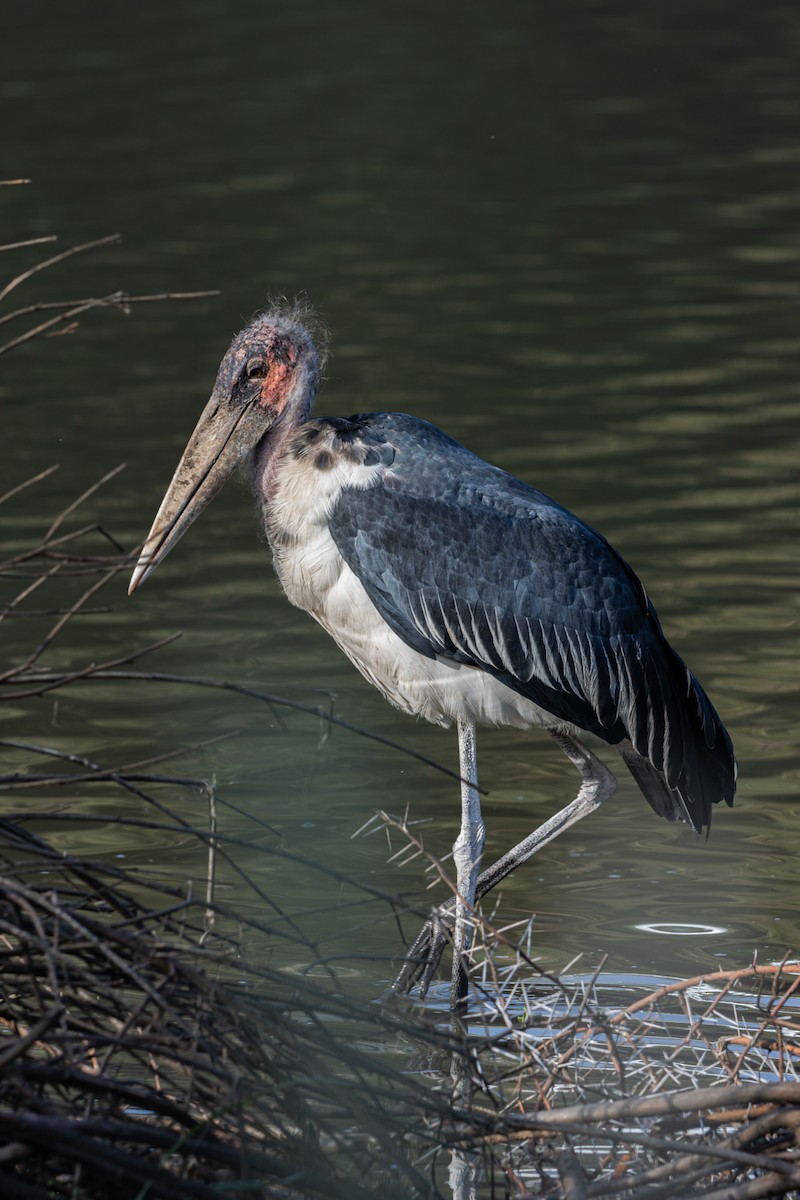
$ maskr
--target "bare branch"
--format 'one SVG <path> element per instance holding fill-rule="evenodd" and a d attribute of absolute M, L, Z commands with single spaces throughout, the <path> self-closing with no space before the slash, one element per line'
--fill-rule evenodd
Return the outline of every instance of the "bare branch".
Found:
<path fill-rule="evenodd" d="M 121 239 L 121 234 L 114 234 L 85 243 L 73 246 L 55 256 L 40 262 L 13 278 L 0 292 L 0 303 L 4 300 L 11 292 L 34 275 L 77 254 L 103 246 L 118 243 Z"/>
<path fill-rule="evenodd" d="M 111 306 L 126 310 L 128 305 L 169 301 L 178 301 L 200 299 L 216 296 L 220 294 L 217 289 L 192 292 L 168 292 L 146 295 L 130 295 L 124 292 L 113 293 L 104 301 L 100 301 L 96 298 L 82 298 L 66 301 L 37 302 L 14 310 L 0 317 L 0 325 L 37 312 L 70 310 L 82 305 L 92 307 L 106 302 Z"/>
<path fill-rule="evenodd" d="M 0 292 L 0 303 L 4 300 L 11 292 L 36 274 L 77 254 L 106 245 L 117 243 L 121 240 L 121 235 L 113 234 L 93 241 L 73 246 L 48 259 L 43 260 L 27 270 L 12 278 L 9 282 Z"/>
<path fill-rule="evenodd" d="M 17 485 L 7 492 L 0 496 L 0 504 L 4 503 L 25 489 L 43 480 L 59 469 L 59 465 L 55 464 L 38 473 L 38 474 Z"/>
<path fill-rule="evenodd" d="M 28 239 L 11 243 L 0 244 L 0 252 L 20 249 L 47 243 L 51 243 L 57 240 L 57 235 L 48 235 L 40 237 Z"/>

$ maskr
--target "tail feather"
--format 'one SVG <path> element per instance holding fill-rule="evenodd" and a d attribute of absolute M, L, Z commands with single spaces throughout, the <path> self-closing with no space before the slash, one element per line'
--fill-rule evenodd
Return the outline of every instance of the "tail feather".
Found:
<path fill-rule="evenodd" d="M 679 792 L 670 789 L 663 775 L 646 759 L 631 749 L 621 749 L 621 755 L 645 798 L 658 815 L 669 821 L 681 820 L 694 824 Z"/>
<path fill-rule="evenodd" d="M 620 746 L 622 757 L 654 811 L 669 820 L 681 819 L 692 825 L 698 833 L 710 827 L 712 806 L 722 801 L 732 806 L 736 787 L 737 766 L 730 737 L 713 705 L 700 684 L 677 654 L 664 642 L 668 661 L 659 663 L 657 670 L 664 705 L 656 720 L 649 718 L 649 738 L 631 746 Z M 657 726 L 657 735 L 663 730 L 663 741 L 657 736 L 660 752 L 653 754 L 653 725 Z"/>

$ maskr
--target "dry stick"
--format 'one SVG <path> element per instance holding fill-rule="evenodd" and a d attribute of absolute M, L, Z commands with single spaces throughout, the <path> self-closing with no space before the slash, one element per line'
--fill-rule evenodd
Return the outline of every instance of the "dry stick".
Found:
<path fill-rule="evenodd" d="M 119 1038 L 125 1037 L 132 1028 L 136 1028 L 137 1024 L 147 1010 L 147 997 L 143 995 L 137 1005 L 132 1005 L 124 1021 L 120 1023 L 116 1033 Z M 115 1051 L 115 1046 L 110 1044 L 98 1063 L 98 1072 L 104 1075 L 109 1068 Z M 170 976 L 170 967 L 168 966 L 155 985 L 155 990 L 159 997 L 163 997 L 165 985 L 168 981 Z M 166 1005 L 162 1004 L 157 1007 L 156 1019 L 161 1020 L 166 1011 Z"/>
<path fill-rule="evenodd" d="M 218 289 L 212 289 L 193 292 L 167 292 L 144 295 L 130 295 L 122 291 L 110 295 L 117 297 L 110 306 L 117 307 L 133 304 L 200 299 L 221 295 Z M 96 298 L 84 297 L 66 301 L 35 302 L 19 308 L 0 317 L 0 325 L 37 312 L 68 310 L 78 305 L 93 305 L 98 302 Z"/>
<path fill-rule="evenodd" d="M 97 580 L 65 611 L 61 615 L 52 626 L 35 649 L 24 662 L 17 667 L 12 667 L 4 674 L 0 674 L 0 683 L 5 683 L 9 679 L 13 679 L 20 672 L 30 671 L 30 669 L 70 621 L 74 616 L 87 602 L 119 573 L 119 566 L 115 566 L 112 570 L 108 571 Z M 91 672 L 91 665 L 85 670 Z"/>
<path fill-rule="evenodd" d="M 244 1001 L 238 993 L 233 999 L 229 993 L 210 982 L 206 976 L 195 973 L 191 967 L 176 963 L 180 978 L 186 981 L 190 995 L 212 993 L 216 998 L 215 1003 L 220 1001 L 229 1008 L 232 1002 L 235 1008 L 237 1027 L 238 1027 Z M 303 981 L 303 994 L 312 1010 L 345 1016 L 352 1015 L 352 1007 L 340 998 L 338 1003 L 334 1003 L 336 998 L 324 993 Z M 389 1023 L 394 1030 L 408 1034 L 414 1032 L 415 1028 L 407 1023 L 387 1020 L 386 1014 L 377 1013 L 371 1014 L 384 1027 Z M 97 967 L 87 962 L 85 969 L 85 976 L 90 997 L 96 993 Z M 133 939 L 127 947 L 127 953 L 140 960 L 143 943 Z M 424 1040 L 432 1041 L 441 1046 L 442 1042 L 440 1036 L 434 1039 L 433 1032 L 416 1027 L 416 1034 L 421 1034 Z M 89 1022 L 82 1031 L 94 1038 L 97 1033 L 95 1024 Z M 274 1009 L 269 1018 L 271 1024 L 283 1021 L 279 1009 Z M 423 1107 L 429 1106 L 429 1097 L 427 1092 L 422 1092 L 420 1098 L 424 1102 Z M 169 1039 L 160 1038 L 159 1043 L 169 1049 L 171 1044 Z M 261 972 L 264 978 L 280 979 L 279 975 Z M 74 959 L 70 958 L 67 964 L 71 974 L 74 972 Z M 147 949 L 145 953 L 145 960 L 152 958 L 153 950 Z M 128 1040 L 128 1047 L 133 1048 L 136 1044 L 135 1040 Z M 209 1012 L 213 1011 L 213 1006 L 204 1005 L 205 1010 Z M 116 1008 L 111 1008 L 108 1015 L 116 1015 Z M 102 925 L 98 925 L 98 931 L 106 932 Z M 203 951 L 203 957 L 207 960 L 207 952 Z M 294 1029 L 292 1036 L 298 1035 L 298 1031 Z M 259 1007 L 257 1011 L 263 1013 L 263 1008 Z M 103 1033 L 103 1042 L 108 1039 Z M 205 1067 L 209 1065 L 204 1058 Z M 117 1000 L 111 997 L 116 1005 Z M 324 1033 L 324 1025 L 320 1027 Z"/>
<path fill-rule="evenodd" d="M 156 1012 L 149 1022 L 139 1022 L 133 1036 L 129 1035 L 128 1026 L 144 1013 L 150 1002 L 147 997 L 142 997 L 136 1009 L 123 1021 L 119 1015 L 129 1009 L 131 984 L 124 979 L 118 987 L 112 985 L 113 976 L 102 970 L 96 959 L 86 957 L 84 944 L 66 943 L 71 958 L 61 961 L 66 988 L 71 997 L 68 1020 L 59 1034 L 51 1036 L 43 1045 L 51 1053 L 61 1046 L 66 1057 L 82 1050 L 84 1061 L 88 1053 L 99 1074 L 106 1070 L 106 1063 L 98 1059 L 98 1052 L 110 1045 L 113 1051 L 126 1042 L 129 1049 L 136 1049 L 145 1039 L 154 1042 L 153 1026 L 163 1020 L 165 1015 L 174 1030 L 178 1028 L 182 1014 L 178 1008 L 172 1011 L 165 997 L 164 985 L 168 980 L 163 974 L 153 980 L 157 999 Z M 180 1049 L 173 1049 L 175 1038 L 171 1042 L 163 1039 L 162 1051 L 177 1063 L 182 1057 Z M 75 955 L 81 954 L 80 968 L 76 970 Z"/>
<path fill-rule="evenodd" d="M 119 574 L 130 570 L 128 560 L 120 561 L 120 555 L 77 554 L 67 551 L 60 551 L 54 548 L 94 532 L 110 539 L 110 535 L 99 524 L 93 524 L 53 540 L 50 547 L 37 548 L 35 554 L 21 553 L 16 559 L 0 564 L 0 579 L 10 579 L 26 581 L 37 577 L 33 570 L 25 570 L 37 559 L 36 567 L 40 572 L 49 563 L 58 563 L 62 569 L 62 578 L 80 579 L 90 575 L 95 576 L 113 566 Z M 120 548 L 114 541 L 115 549 Z"/>
<path fill-rule="evenodd" d="M 774 1019 L 780 1010 L 794 993 L 800 985 L 800 973 L 798 973 L 798 977 L 793 983 L 787 991 L 786 991 L 778 998 L 773 995 L 773 1000 L 777 998 L 777 1002 L 771 1011 L 771 1015 Z M 780 966 L 784 967 L 789 960 L 787 954 Z"/>
<path fill-rule="evenodd" d="M 706 1007 L 703 1013 L 694 1021 L 687 1011 L 687 1018 L 689 1027 L 686 1034 L 675 1046 L 665 1060 L 665 1068 L 674 1062 L 695 1037 L 699 1037 L 704 1023 L 712 1017 L 718 1005 L 733 988 L 736 981 L 732 979 L 725 982 L 723 987 L 713 998 Z M 654 1084 L 653 1091 L 658 1085 Z"/>
<path fill-rule="evenodd" d="M 88 776 L 57 776 L 37 777 L 40 781 L 45 777 L 47 781 L 68 783 L 88 778 L 93 779 L 107 777 L 109 772 L 87 756 L 34 743 L 12 739 L 1 739 L 0 746 L 12 749 L 17 749 L 79 765 L 94 773 Z M 0 776 L 0 781 L 13 787 L 25 785 L 30 776 L 26 775 L 18 778 L 14 776 Z M 114 773 L 122 773 L 127 767 L 113 768 Z M 141 767 L 141 763 L 135 765 Z"/>
<path fill-rule="evenodd" d="M 21 552 L 12 558 L 0 563 L 0 574 L 10 578 L 29 578 L 26 574 L 12 570 L 24 566 L 38 558 L 57 561 L 64 565 L 88 565 L 96 570 L 89 572 L 76 571 L 72 574 L 97 573 L 97 568 L 115 565 L 120 572 L 129 569 L 130 560 L 121 544 L 103 526 L 95 521 L 79 528 L 52 538 L 48 542 L 37 544 L 33 549 Z M 117 552 L 114 556 L 81 554 L 58 552 L 58 548 L 96 531 L 113 544 Z M 125 555 L 124 560 L 120 562 L 120 555 Z"/>
<path fill-rule="evenodd" d="M 0 292 L 0 302 L 2 302 L 10 292 L 37 273 L 51 266 L 59 263 L 79 253 L 102 246 L 117 243 L 121 240 L 121 234 L 115 234 L 74 246 L 49 259 L 43 260 L 19 275 L 11 279 L 7 285 Z"/>
<path fill-rule="evenodd" d="M 142 1123 L 108 1118 L 77 1122 L 63 1118 L 24 1113 L 0 1113 L 0 1129 L 4 1135 L 24 1140 L 67 1159 L 78 1158 L 108 1177 L 109 1184 L 121 1180 L 152 1181 L 152 1189 L 146 1195 L 197 1197 L 201 1200 L 220 1200 L 220 1187 L 198 1182 L 184 1175 L 177 1179 L 174 1173 L 154 1163 L 150 1156 L 117 1149 L 109 1144 L 116 1141 L 136 1143 L 160 1151 L 158 1158 L 178 1153 L 185 1159 L 209 1159 L 234 1171 L 240 1165 L 239 1148 L 207 1137 L 192 1138 L 176 1137 L 173 1131 Z M 374 1194 L 353 1178 L 343 1182 L 326 1176 L 309 1156 L 297 1162 L 287 1162 L 258 1150 L 247 1149 L 245 1161 L 259 1183 L 265 1175 L 291 1183 L 296 1178 L 310 1194 L 364 1200 L 374 1200 Z M 225 1184 L 225 1191 L 235 1192 L 236 1181 Z M 242 1190 L 252 1191 L 247 1178 L 242 1183 Z"/>
<path fill-rule="evenodd" d="M 86 900 L 101 899 L 108 909 L 128 917 L 135 906 L 132 900 L 125 896 L 121 884 L 129 879 L 129 875 L 121 869 L 104 866 L 71 857 L 66 853 L 57 851 L 17 822 L 26 819 L 31 814 L 26 814 L 24 818 L 10 817 L 2 821 L 2 843 L 9 843 L 23 850 L 25 857 L 17 867 L 26 872 L 32 852 L 40 855 L 48 864 L 48 868 L 76 877 L 81 887 L 90 889 L 83 895 Z M 184 896 L 175 889 L 150 883 L 149 887 L 160 895 Z M 6 863 L 6 874 L 16 866 L 5 855 Z"/>
<path fill-rule="evenodd" d="M 125 555 L 124 547 L 101 525 L 97 522 L 90 523 L 64 534 L 57 538 L 51 538 L 41 552 L 48 557 L 58 557 L 73 563 L 89 562 L 107 565 L 112 562 L 117 563 L 120 570 L 127 569 L 129 562 L 127 555 L 124 563 L 118 562 L 118 555 Z M 119 554 L 111 558 L 106 556 L 69 554 L 63 555 L 53 555 L 53 548 L 78 539 L 92 532 L 99 532 L 112 543 Z M 121 464 L 120 470 L 126 464 Z"/>
<path fill-rule="evenodd" d="M 29 184 L 33 181 L 27 178 L 14 179 L 0 180 L 0 186 L 12 186 Z"/>
<path fill-rule="evenodd" d="M 0 676 L 0 682 L 13 677 L 20 671 L 24 671 L 30 669 L 58 635 L 72 617 L 99 591 L 118 574 L 118 568 L 115 568 L 105 574 L 87 589 L 83 593 L 75 602 L 55 623 L 29 656 L 27 660 L 17 668 L 12 668 Z"/>
<path fill-rule="evenodd" d="M 761 1197 L 767 1197 L 785 1194 L 791 1188 L 795 1188 L 800 1181 L 800 1173 L 796 1174 L 793 1180 L 775 1173 L 770 1173 L 759 1178 L 742 1181 L 735 1184 L 728 1184 L 715 1191 L 707 1191 L 702 1193 L 702 1200 L 757 1200 Z M 670 1195 L 675 1195 L 672 1189 Z"/>
<path fill-rule="evenodd" d="M 55 967 L 55 962 L 51 940 L 46 937 L 45 932 L 36 909 L 37 894 L 26 889 L 27 895 L 20 891 L 17 884 L 4 880 L 4 890 L 7 897 L 10 892 L 14 901 L 20 909 L 24 911 L 35 931 L 47 965 L 47 970 L 52 996 L 58 1005 L 60 1001 L 60 992 L 58 976 Z M 19 936 L 21 930 L 17 929 L 12 931 Z M 61 1005 L 63 1011 L 66 1012 L 66 1005 Z M 2 922 L 3 926 L 8 927 L 7 922 Z M 33 896 L 33 903 L 28 899 Z"/>
<path fill-rule="evenodd" d="M 183 917 L 196 903 L 190 898 L 184 897 L 176 903 L 156 909 L 148 909 L 126 919 L 115 921 L 115 930 L 119 931 L 128 928 L 134 929 L 149 921 L 152 925 L 156 920 L 160 922 L 171 915 L 181 913 Z M 187 927 L 185 919 L 181 924 L 181 928 L 184 932 Z"/>
<path fill-rule="evenodd" d="M 609 1024 L 616 1025 L 643 1008 L 651 1007 L 659 1000 L 668 995 L 702 985 L 730 980 L 735 981 L 752 976 L 772 976 L 782 971 L 788 974 L 800 974 L 800 963 L 788 963 L 784 960 L 781 966 L 752 964 L 748 967 L 734 970 L 710 972 L 664 986 L 637 1001 L 609 1018 Z"/>
<path fill-rule="evenodd" d="M 97 895 L 113 905 L 114 897 L 122 895 L 122 885 L 130 881 L 130 872 L 119 867 L 106 864 L 90 863 L 53 850 L 50 846 L 33 835 L 28 834 L 21 839 L 27 853 L 37 852 L 47 863 L 50 873 L 54 868 L 68 876 L 74 874 L 83 886 L 92 889 L 85 892 L 77 891 L 82 903 L 91 903 Z M 172 908 L 178 909 L 193 906 L 180 888 L 150 880 L 147 884 L 148 889 L 160 896 L 179 897 L 179 903 L 163 910 L 168 913 Z M 117 912 L 125 911 L 125 919 L 115 919 L 114 930 L 124 929 L 128 925 L 160 915 L 149 910 L 135 909 L 137 916 L 129 916 L 133 905 L 131 901 L 122 907 L 116 903 Z M 3 833 L 16 843 L 15 834 L 23 834 L 23 830 L 8 827 L 4 824 Z M 14 866 L 6 860 L 5 878 Z M 20 868 L 27 871 L 30 859 L 26 858 Z M 104 879 L 110 879 L 112 883 L 105 883 Z M 136 883 L 141 886 L 142 882 L 139 878 Z M 0 879 L 0 890 L 4 886 Z"/>
<path fill-rule="evenodd" d="M 685 1155 L 640 1173 L 629 1179 L 617 1179 L 595 1183 L 589 1187 L 589 1196 L 594 1197 L 621 1190 L 630 1190 L 665 1181 L 671 1181 L 677 1176 L 685 1179 L 686 1174 L 700 1169 L 703 1176 L 711 1169 L 707 1156 L 693 1152 Z M 780 1128 L 797 1128 L 800 1124 L 800 1111 L 782 1108 L 772 1111 L 737 1130 L 729 1137 L 716 1144 L 721 1151 L 726 1148 L 737 1149 Z"/>
<path fill-rule="evenodd" d="M 55 242 L 57 239 L 57 235 L 47 235 L 39 237 L 0 245 L 0 252 L 25 248 L 42 244 Z"/>
<path fill-rule="evenodd" d="M 636 1174 L 631 1181 L 623 1177 L 614 1181 L 615 1186 L 609 1186 L 603 1191 L 595 1191 L 595 1185 L 589 1186 L 588 1195 L 594 1199 L 595 1195 L 611 1195 L 612 1200 L 620 1200 L 621 1195 L 629 1194 L 634 1187 L 633 1200 L 677 1200 L 690 1200 L 690 1197 L 700 1197 L 705 1200 L 709 1193 L 698 1189 L 696 1185 L 706 1181 L 707 1187 L 709 1175 L 720 1177 L 730 1176 L 730 1172 L 706 1159 L 703 1166 L 694 1171 L 678 1174 L 670 1169 L 666 1176 L 661 1176 L 666 1182 L 641 1189 L 636 1186 L 640 1177 Z M 786 1188 L 791 1186 L 791 1182 L 786 1176 L 771 1174 L 759 1177 L 779 1181 L 782 1186 L 768 1194 L 781 1196 Z M 731 1191 L 726 1196 L 733 1196 L 733 1184 L 729 1184 Z"/>
<path fill-rule="evenodd" d="M 0 346 L 0 355 L 7 353 L 23 344 L 45 333 L 49 330 L 89 310 L 101 307 L 121 307 L 124 312 L 126 303 L 124 291 L 117 291 L 106 296 L 79 304 L 65 311 L 61 314 L 28 330 L 24 333 Z"/>
<path fill-rule="evenodd" d="M 747 1105 L 755 1103 L 774 1103 L 800 1104 L 800 1083 L 785 1082 L 781 1083 L 757 1083 L 683 1090 L 659 1095 L 571 1106 L 538 1114 L 509 1114 L 503 1118 L 509 1128 L 515 1130 L 558 1130 L 563 1125 L 591 1122 L 624 1120 L 634 1117 L 658 1117 L 721 1108 L 727 1105 Z"/>
<path fill-rule="evenodd" d="M 582 1029 L 579 1024 L 589 1005 L 589 995 L 608 957 L 604 956 L 584 989 L 577 1015 L 571 1018 L 561 1031 L 543 1041 L 538 1048 L 540 1055 L 545 1049 L 555 1054 L 558 1044 L 566 1038 L 571 1039 L 568 1047 L 554 1063 L 547 1061 L 546 1066 L 548 1074 L 544 1082 L 536 1085 L 540 1101 L 544 1103 L 554 1085 L 558 1083 L 570 1061 L 582 1050 L 586 1041 L 600 1032 L 608 1034 L 603 1022 L 593 1008 L 589 1011 L 594 1024 Z M 621 1066 L 616 1057 L 611 1055 L 618 1073 L 623 1078 Z M 565 993 L 566 987 L 558 981 Z M 522 952 L 516 946 L 517 954 Z"/>
<path fill-rule="evenodd" d="M 214 786 L 208 786 L 207 793 L 209 817 L 208 856 L 206 888 L 206 927 L 209 934 L 213 931 L 215 914 L 214 908 L 216 852 L 218 843 L 216 837 L 217 829 L 216 794 Z"/>
<path fill-rule="evenodd" d="M 41 481 L 59 469 L 60 464 L 54 464 L 36 475 L 15 486 L 9 491 L 0 496 L 0 504 L 5 502 L 26 488 Z"/>
<path fill-rule="evenodd" d="M 64 1004 L 57 1004 L 42 1016 L 28 1031 L 0 1054 L 0 1073 L 5 1072 L 12 1063 L 40 1039 L 43 1034 L 59 1021 L 66 1010 Z"/>
<path fill-rule="evenodd" d="M 122 1178 L 128 1183 L 135 1181 L 147 1186 L 149 1195 L 164 1200 L 169 1196 L 193 1197 L 197 1200 L 212 1200 L 220 1195 L 216 1187 L 182 1177 L 178 1180 L 172 1171 L 156 1164 L 143 1154 L 118 1149 L 107 1145 L 102 1136 L 108 1137 L 108 1131 L 101 1130 L 97 1121 L 78 1121 L 26 1113 L 0 1113 L 0 1129 L 5 1137 L 24 1142 L 37 1150 L 37 1154 L 56 1155 L 59 1159 L 86 1164 L 92 1177 L 103 1179 L 111 1192 Z M 127 1137 L 160 1148 L 163 1153 L 171 1148 L 163 1144 L 164 1131 L 151 1126 L 149 1135 L 144 1137 L 145 1126 L 136 1127 L 131 1121 Z M 204 1141 L 201 1153 L 207 1159 L 213 1148 Z M 91 1129 L 91 1135 L 82 1132 L 88 1125 Z"/>
<path fill-rule="evenodd" d="M 64 509 L 58 515 L 51 524 L 44 536 L 41 545 L 46 546 L 51 542 L 55 534 L 66 518 L 70 515 L 85 501 L 96 493 L 99 489 L 118 475 L 125 469 L 126 463 L 121 463 L 106 473 L 99 479 L 87 488 L 73 501 Z"/>
<path fill-rule="evenodd" d="M 733 1078 L 737 1077 L 745 1061 L 747 1055 L 753 1048 L 769 1026 L 775 1024 L 775 1014 L 789 998 L 793 995 L 800 985 L 800 973 L 787 990 L 775 1009 L 768 1014 L 762 1021 L 759 1026 L 747 1040 L 737 1059 L 732 1070 Z M 781 1070 L 785 1056 L 781 1054 L 780 1058 Z M 784 960 L 782 967 L 786 965 Z"/>
<path fill-rule="evenodd" d="M 126 464 L 122 463 L 112 469 L 91 485 L 56 516 L 40 541 L 35 547 L 16 556 L 0 564 L 0 571 L 10 566 L 15 566 L 39 556 L 50 547 L 80 535 L 96 526 L 89 526 L 75 533 L 63 535 L 61 539 L 55 539 L 55 535 L 65 520 L 85 501 L 93 495 L 104 485 L 125 469 Z M 3 499 L 49 475 L 56 468 L 53 467 L 9 492 Z M 118 570 L 124 569 L 123 564 L 118 564 Z"/>
<path fill-rule="evenodd" d="M 592 1018 L 596 1025 L 582 1032 L 579 1027 L 589 1004 L 589 997 L 609 956 L 604 955 L 585 988 L 580 1006 L 573 1023 L 574 1037 L 571 1045 L 551 1069 L 550 1077 L 544 1085 L 545 1092 L 549 1092 L 550 1088 L 555 1084 L 564 1068 L 574 1055 L 583 1048 L 583 1043 L 595 1033 L 597 1026 L 597 1015 L 593 1005 L 591 1011 Z"/>
<path fill-rule="evenodd" d="M 225 860 L 234 872 L 248 884 L 257 898 L 276 912 L 280 920 L 290 923 L 293 927 L 292 933 L 283 932 L 274 922 L 267 925 L 253 917 L 244 922 L 252 929 L 288 940 L 298 937 L 311 952 L 319 956 L 319 947 L 307 938 L 297 926 L 294 918 L 283 912 L 271 896 L 264 892 L 239 865 L 236 859 L 225 853 Z M 104 819 L 107 826 L 174 832 L 175 825 L 139 818 L 109 816 Z M 279 857 L 306 867 L 311 867 L 341 883 L 353 882 L 332 867 L 307 857 L 281 849 Z M 96 823 L 97 817 L 90 814 L 48 812 L 23 814 L 26 820 L 66 821 L 73 824 Z M 391 903 L 393 898 L 376 888 L 364 883 L 354 885 L 367 896 Z M 215 911 L 242 924 L 243 920 L 241 912 L 215 901 Z M 225 836 L 224 841 L 228 847 L 247 847 L 253 844 L 242 837 Z M 122 880 L 127 878 L 125 872 L 103 864 L 104 872 Z M 177 890 L 160 885 L 159 889 L 163 894 L 176 895 Z M 206 837 L 200 830 L 186 826 L 200 841 Z M 21 814 L 11 814 L 8 819 L 17 821 L 23 819 Z M 224 840 L 218 834 L 218 842 Z"/>
<path fill-rule="evenodd" d="M 182 1107 L 165 1097 L 157 1095 L 148 1085 L 125 1081 L 110 1077 L 100 1077 L 94 1072 L 82 1067 L 66 1067 L 61 1064 L 49 1064 L 29 1061 L 22 1066 L 21 1073 L 26 1080 L 41 1081 L 59 1086 L 111 1094 L 125 1101 L 131 1106 L 144 1107 L 145 1102 L 148 1108 L 191 1129 L 197 1126 L 197 1118 L 186 1112 Z"/>
<path fill-rule="evenodd" d="M 696 977 L 671 984 L 616 1014 L 611 1018 L 603 1022 L 607 1025 L 618 1025 L 620 1021 L 643 1005 L 651 1007 L 652 1000 L 666 992 L 683 992 L 690 986 L 696 985 L 699 979 L 707 979 L 719 977 L 727 980 L 725 992 L 740 978 L 750 976 L 756 970 L 760 978 L 770 978 L 775 981 L 787 965 L 785 959 L 782 964 L 763 967 L 748 967 L 738 971 L 716 972 L 714 976 Z M 578 1031 L 572 1023 L 548 1040 L 552 1047 L 567 1036 L 574 1038 L 581 1032 L 590 1034 L 594 1030 Z M 716 997 L 709 1006 L 708 1013 L 712 1012 L 720 997 Z M 567 1060 L 572 1056 L 571 1051 L 567 1051 Z M 574 1041 L 571 1048 L 575 1051 L 576 1045 Z M 627 1035 L 632 1038 L 636 1031 Z M 658 1086 L 654 1080 L 654 1087 Z"/>
<path fill-rule="evenodd" d="M 55 892 L 46 897 L 41 893 L 17 883 L 8 883 L 4 884 L 7 891 L 21 905 L 26 904 L 33 915 L 33 909 L 37 906 L 86 939 L 101 959 L 104 958 L 118 970 L 126 980 L 151 999 L 161 1013 L 177 1018 L 178 1014 L 162 995 L 149 984 L 138 971 L 128 964 L 111 948 L 108 938 L 93 933 L 86 922 L 81 921 L 58 903 Z M 50 947 L 51 940 L 47 938 L 41 925 L 37 920 L 37 930 L 43 947 Z M 55 985 L 55 971 L 53 975 L 55 996 L 59 994 Z M 60 957 L 59 951 L 52 947 L 56 957 Z M 111 931 L 104 929 L 105 934 Z"/>
<path fill-rule="evenodd" d="M 663 1153 L 687 1152 L 685 1143 L 628 1130 L 599 1128 L 593 1123 L 576 1122 L 571 1124 L 565 1124 L 560 1132 L 640 1146 Z M 797 1164 L 772 1157 L 766 1154 L 751 1153 L 717 1145 L 697 1143 L 692 1148 L 693 1155 L 760 1169 L 769 1168 L 782 1174 L 800 1177 Z"/>
<path fill-rule="evenodd" d="M 0 695 L 0 699 L 11 700 L 43 695 L 52 690 L 78 680 L 91 677 L 98 668 L 96 664 L 91 663 L 83 668 L 74 671 L 54 674 L 50 672 L 34 673 L 32 678 L 48 680 L 45 685 L 21 691 Z M 182 635 L 177 632 L 143 648 L 133 651 L 119 659 L 108 661 L 99 668 L 112 667 L 137 660 L 177 640 Z M 25 665 L 12 669 L 4 675 L 0 675 L 0 683 L 9 683 L 14 681 L 18 676 L 23 679 L 27 676 Z"/>
<path fill-rule="evenodd" d="M 237 736 L 235 732 L 229 732 L 121 766 L 116 768 L 103 768 L 82 756 L 65 753 L 46 747 L 4 739 L 0 741 L 0 746 L 27 750 L 87 766 L 91 769 L 85 774 L 59 775 L 24 775 L 0 776 L 0 784 L 17 790 L 29 787 L 60 785 L 104 781 L 108 780 L 123 784 L 126 775 L 142 768 L 185 756 Z M 177 817 L 168 809 L 150 798 L 151 802 L 157 809 L 179 821 L 186 828 L 195 831 L 190 823 Z"/>
<path fill-rule="evenodd" d="M 563 1191 L 564 1200 L 586 1200 L 587 1194 L 587 1183 L 585 1175 L 579 1162 L 572 1150 L 565 1147 L 559 1154 L 556 1164 Z"/>
<path fill-rule="evenodd" d="M 64 564 L 63 560 L 54 564 L 43 574 L 39 575 L 12 600 L 6 606 L 0 614 L 0 622 L 10 615 L 27 615 L 14 613 L 15 608 L 41 586 L 47 582 L 55 575 L 60 572 Z"/>

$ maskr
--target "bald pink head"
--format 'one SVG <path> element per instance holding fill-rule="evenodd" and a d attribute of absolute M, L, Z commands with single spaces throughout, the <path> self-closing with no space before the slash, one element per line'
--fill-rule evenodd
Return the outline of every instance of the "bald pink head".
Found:
<path fill-rule="evenodd" d="M 267 471 L 269 459 L 288 431 L 308 418 L 320 381 L 326 344 L 325 334 L 301 305 L 279 304 L 258 317 L 234 338 L 220 365 L 212 394 L 193 432 L 160 507 L 132 577 L 130 593 L 157 567 L 238 466 L 250 458 L 257 458 L 260 475 Z"/>

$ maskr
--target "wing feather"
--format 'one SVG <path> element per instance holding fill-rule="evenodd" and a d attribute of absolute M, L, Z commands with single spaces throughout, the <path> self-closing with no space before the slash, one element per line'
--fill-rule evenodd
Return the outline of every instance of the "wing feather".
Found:
<path fill-rule="evenodd" d="M 702 687 L 667 643 L 656 614 L 634 572 L 600 535 L 541 493 L 480 460 L 433 427 L 409 417 L 381 414 L 360 420 L 366 437 L 382 436 L 392 444 L 391 466 L 370 488 L 344 488 L 330 512 L 329 527 L 337 547 L 392 630 L 421 653 L 467 664 L 488 672 L 553 715 L 553 725 L 574 724 L 613 745 L 632 746 L 623 754 L 647 799 L 660 814 L 689 819 L 698 830 L 709 823 L 712 802 L 734 797 L 735 762 L 727 733 Z"/>

